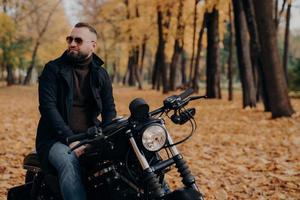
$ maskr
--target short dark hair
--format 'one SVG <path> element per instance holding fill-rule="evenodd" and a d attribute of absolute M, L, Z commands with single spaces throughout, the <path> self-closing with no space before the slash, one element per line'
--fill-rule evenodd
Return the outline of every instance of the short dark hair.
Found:
<path fill-rule="evenodd" d="M 96 31 L 94 27 L 93 27 L 89 24 L 84 22 L 80 22 L 74 25 L 76 26 L 73 27 L 80 28 L 84 27 L 88 29 L 89 29 L 89 31 L 95 34 L 97 38 L 98 36 L 97 31 Z"/>

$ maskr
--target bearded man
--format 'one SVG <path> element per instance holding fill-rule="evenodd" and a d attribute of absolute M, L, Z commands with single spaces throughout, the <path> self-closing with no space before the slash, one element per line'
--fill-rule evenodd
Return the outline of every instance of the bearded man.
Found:
<path fill-rule="evenodd" d="M 39 79 L 39 109 L 41 116 L 37 130 L 36 145 L 37 152 L 43 168 L 46 169 L 54 168 L 57 172 L 62 195 L 65 200 L 86 200 L 86 194 L 84 186 L 81 179 L 81 171 L 78 157 L 84 153 L 85 146 L 82 146 L 69 153 L 70 148 L 74 147 L 79 141 L 74 142 L 69 145 L 66 144 L 66 138 L 77 133 L 86 132 L 94 127 L 98 127 L 100 123 L 105 124 L 110 122 L 116 115 L 114 100 L 112 92 L 112 85 L 108 73 L 102 66 L 105 63 L 94 53 L 97 43 L 97 32 L 93 27 L 86 23 L 77 23 L 71 31 L 70 35 L 66 37 L 68 48 L 60 57 L 46 64 Z M 101 113 L 101 123 L 97 118 Z"/>

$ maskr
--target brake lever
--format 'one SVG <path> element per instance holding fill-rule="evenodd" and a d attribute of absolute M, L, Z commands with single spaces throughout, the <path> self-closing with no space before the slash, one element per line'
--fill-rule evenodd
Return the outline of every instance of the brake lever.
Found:
<path fill-rule="evenodd" d="M 205 96 L 195 96 L 189 97 L 183 100 L 182 101 L 181 103 L 176 106 L 176 110 L 177 110 L 185 106 L 191 101 L 203 98 L 207 98 L 207 96 L 203 95 Z"/>
<path fill-rule="evenodd" d="M 203 98 L 207 98 L 207 96 L 205 95 L 203 96 L 195 96 L 189 97 L 189 101 L 191 101 Z"/>

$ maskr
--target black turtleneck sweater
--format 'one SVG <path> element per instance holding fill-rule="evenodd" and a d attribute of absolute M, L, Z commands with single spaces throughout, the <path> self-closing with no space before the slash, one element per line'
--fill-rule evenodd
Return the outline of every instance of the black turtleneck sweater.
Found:
<path fill-rule="evenodd" d="M 73 66 L 73 104 L 71 109 L 70 120 L 70 127 L 74 133 L 85 132 L 89 127 L 93 125 L 91 111 L 93 103 L 92 92 L 90 86 L 90 68 L 89 66 L 92 60 L 92 56 L 88 57 L 88 58 L 78 62 Z"/>

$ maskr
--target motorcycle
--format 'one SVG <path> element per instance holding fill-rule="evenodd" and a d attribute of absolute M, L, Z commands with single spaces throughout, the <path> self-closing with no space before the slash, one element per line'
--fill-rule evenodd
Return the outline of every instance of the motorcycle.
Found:
<path fill-rule="evenodd" d="M 88 199 L 115 200 L 201 200 L 205 199 L 199 190 L 194 177 L 176 146 L 191 137 L 196 128 L 196 124 L 194 117 L 196 112 L 195 108 L 186 108 L 189 102 L 206 97 L 204 96 L 191 96 L 194 90 L 188 89 L 179 95 L 174 95 L 167 98 L 163 101 L 163 106 L 153 111 L 149 112 L 149 105 L 142 99 L 138 98 L 132 101 L 129 106 L 131 115 L 128 118 L 122 117 L 115 119 L 109 124 L 92 132 L 81 133 L 67 138 L 67 144 L 76 141 L 80 141 L 80 143 L 73 147 L 68 153 L 83 145 L 87 145 L 85 153 L 79 157 L 83 170 L 84 183 L 87 191 Z M 31 153 L 24 158 L 23 166 L 27 171 L 24 185 L 14 187 L 8 190 L 8 200 L 17 200 L 22 199 L 39 200 L 62 199 L 56 174 L 42 171 L 36 153 Z M 174 142 L 166 127 L 163 116 L 169 117 L 173 123 L 182 125 L 190 121 L 192 128 L 191 133 L 185 138 L 178 142 Z M 167 183 L 164 178 L 164 175 L 169 172 L 172 166 L 176 168 L 182 180 L 184 187 L 171 191 Z M 161 151 L 165 151 L 166 158 L 162 159 Z"/>

